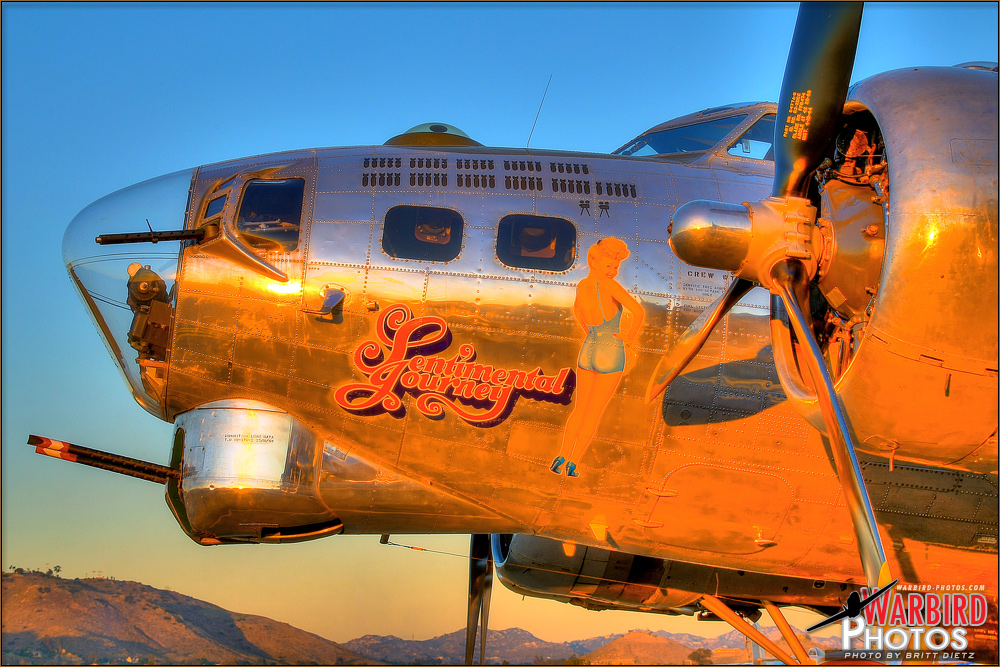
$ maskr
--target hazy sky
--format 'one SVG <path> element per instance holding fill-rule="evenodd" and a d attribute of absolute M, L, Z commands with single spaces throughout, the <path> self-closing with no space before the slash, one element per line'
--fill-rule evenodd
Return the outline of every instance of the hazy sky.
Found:
<path fill-rule="evenodd" d="M 423 639 L 464 626 L 468 566 L 462 558 L 381 546 L 377 536 L 337 537 L 299 545 L 198 547 L 180 531 L 164 502 L 161 486 L 41 457 L 23 443 L 32 432 L 165 464 L 172 428 L 136 406 L 68 278 L 60 256 L 63 230 L 77 212 L 106 193 L 165 173 L 230 158 L 304 147 L 378 144 L 420 122 L 453 123 L 485 145 L 524 147 L 550 73 L 553 79 L 531 143 L 532 147 L 608 152 L 659 121 L 736 100 L 776 100 L 797 5 L 780 4 L 338 5 L 199 4 L 109 5 L 4 3 L 2 10 L 2 379 L 2 567 L 62 565 L 64 576 L 81 577 L 97 571 L 198 597 L 235 611 L 267 615 L 341 642 L 370 632 Z M 872 4 L 866 7 L 853 82 L 887 69 L 997 59 L 997 4 Z M 498 585 L 493 598 L 492 628 L 522 627 L 547 640 L 558 641 L 643 627 L 713 635 L 730 630 L 727 625 L 622 612 L 589 612 L 563 604 L 522 599 Z M 468 550 L 468 536 L 413 538 L 410 543 L 461 554 Z"/>

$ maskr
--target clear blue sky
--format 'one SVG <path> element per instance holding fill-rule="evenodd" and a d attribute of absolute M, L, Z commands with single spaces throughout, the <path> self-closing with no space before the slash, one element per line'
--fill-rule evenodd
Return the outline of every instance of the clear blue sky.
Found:
<path fill-rule="evenodd" d="M 172 429 L 135 405 L 66 275 L 61 258 L 61 234 L 74 215 L 92 201 L 119 188 L 175 170 L 242 156 L 303 147 L 378 144 L 420 122 L 451 122 L 485 145 L 524 146 L 548 77 L 554 76 L 531 143 L 532 147 L 610 152 L 644 129 L 670 118 L 719 104 L 777 98 L 797 5 L 782 4 L 334 5 L 202 4 L 106 5 L 4 3 L 2 10 L 2 375 L 2 566 L 59 564 L 70 578 L 97 571 L 193 595 L 236 611 L 268 615 L 341 642 L 369 632 L 424 639 L 464 625 L 467 568 L 462 559 L 377 545 L 378 537 L 337 537 L 300 545 L 200 548 L 183 535 L 166 508 L 160 486 L 43 458 L 23 443 L 30 432 L 165 463 Z M 997 59 L 997 3 L 929 4 L 868 4 L 852 81 L 892 68 Z M 595 613 L 556 603 L 530 601 L 498 588 L 494 596 L 492 627 L 519 626 L 553 642 L 644 627 L 717 634 L 729 626 L 618 612 Z M 413 538 L 414 543 L 462 554 L 468 547 L 468 537 Z"/>

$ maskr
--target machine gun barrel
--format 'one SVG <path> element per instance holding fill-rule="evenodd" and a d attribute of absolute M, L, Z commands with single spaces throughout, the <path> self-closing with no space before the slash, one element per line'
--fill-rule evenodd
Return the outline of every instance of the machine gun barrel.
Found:
<path fill-rule="evenodd" d="M 180 471 L 169 467 L 140 460 L 125 456 L 88 448 L 62 441 L 35 435 L 29 435 L 28 444 L 35 447 L 36 453 L 43 454 L 51 457 L 82 464 L 162 484 L 173 478 L 179 478 Z"/>
<path fill-rule="evenodd" d="M 97 243 L 103 245 L 148 242 L 154 244 L 161 241 L 203 240 L 207 232 L 204 228 L 189 230 L 157 231 L 132 233 L 103 234 L 94 238 Z"/>

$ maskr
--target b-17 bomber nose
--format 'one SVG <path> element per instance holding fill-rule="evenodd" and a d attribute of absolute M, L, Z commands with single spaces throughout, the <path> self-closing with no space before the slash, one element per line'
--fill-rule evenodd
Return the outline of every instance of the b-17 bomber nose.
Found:
<path fill-rule="evenodd" d="M 163 391 L 166 381 L 166 353 L 169 346 L 169 330 L 180 247 L 178 242 L 143 242 L 120 245 L 100 245 L 95 238 L 101 235 L 182 229 L 194 170 L 183 170 L 133 185 L 99 199 L 82 210 L 68 226 L 63 238 L 63 257 L 68 270 L 109 350 L 123 371 L 135 398 L 145 409 L 163 419 Z"/>

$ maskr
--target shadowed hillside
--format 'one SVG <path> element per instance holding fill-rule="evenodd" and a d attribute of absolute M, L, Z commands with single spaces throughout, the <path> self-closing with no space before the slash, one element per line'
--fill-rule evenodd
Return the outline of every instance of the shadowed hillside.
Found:
<path fill-rule="evenodd" d="M 461 630 L 426 640 L 404 640 L 394 636 L 367 635 L 347 642 L 343 645 L 351 651 L 383 661 L 398 664 L 464 664 L 466 631 Z M 560 662 L 574 655 L 576 651 L 567 643 L 553 643 L 544 641 L 518 627 L 504 630 L 489 630 L 487 639 L 486 662 L 491 665 L 506 661 L 511 664 L 536 664 L 545 661 Z M 479 643 L 477 639 L 475 659 L 478 663 Z"/>
<path fill-rule="evenodd" d="M 235 613 L 190 597 L 133 582 L 104 579 L 67 580 L 38 573 L 14 574 L 2 574 L 2 655 L 4 664 L 79 663 L 286 664 L 352 664 L 373 663 L 329 640 L 264 617 Z"/>

